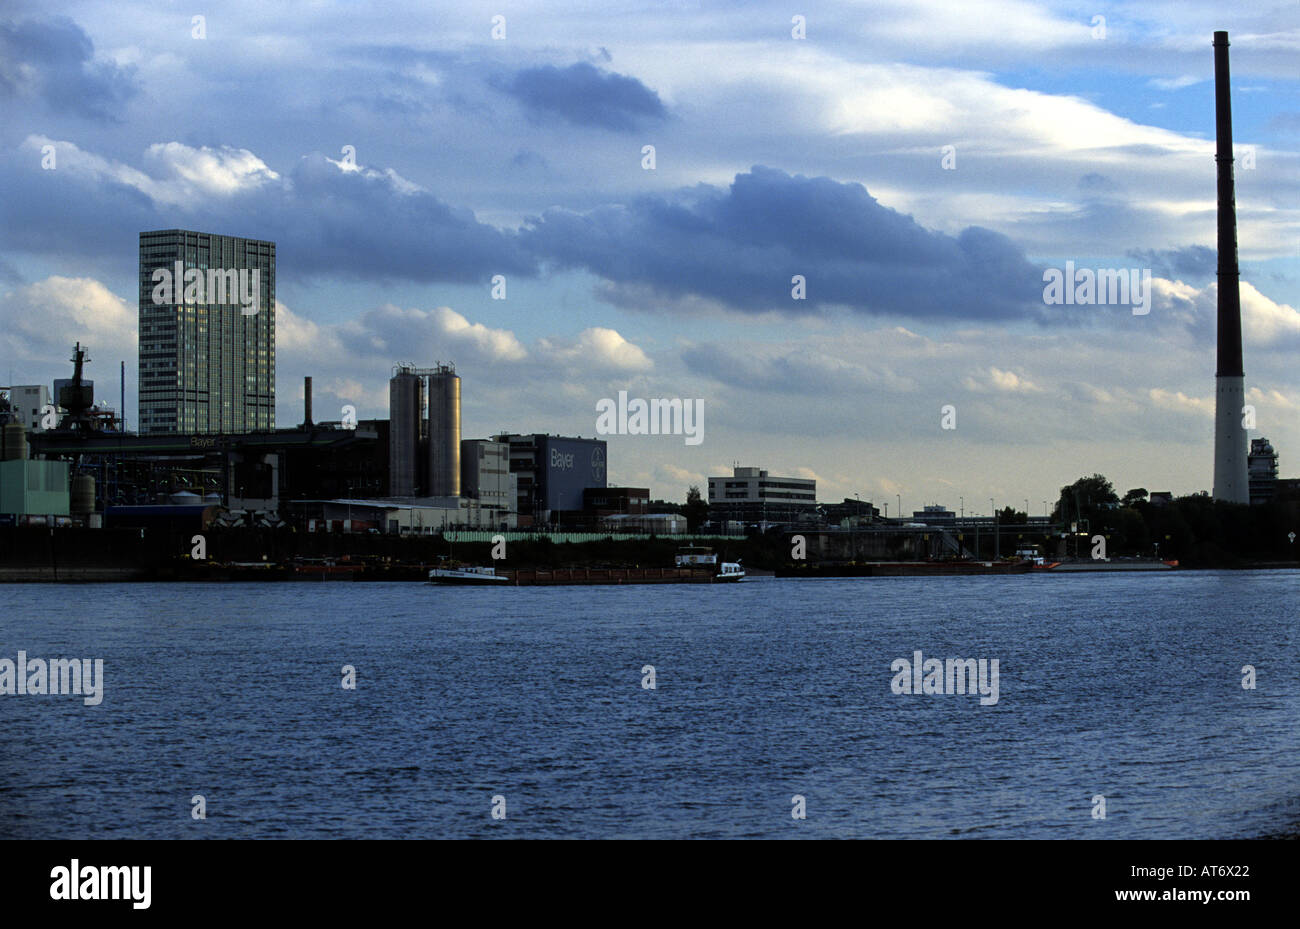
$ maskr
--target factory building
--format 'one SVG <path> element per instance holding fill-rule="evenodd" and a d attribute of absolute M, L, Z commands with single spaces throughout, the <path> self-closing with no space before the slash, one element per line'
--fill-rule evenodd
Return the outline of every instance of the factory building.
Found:
<path fill-rule="evenodd" d="M 1267 504 L 1274 500 L 1277 492 L 1278 470 L 1278 455 L 1267 438 L 1252 439 L 1248 459 L 1249 491 L 1249 502 L 1253 505 Z"/>
<path fill-rule="evenodd" d="M 382 534 L 421 535 L 437 534 L 445 529 L 509 530 L 516 527 L 514 516 L 499 509 L 482 506 L 475 500 L 460 498 L 435 498 L 339 499 L 296 501 L 288 507 L 292 520 L 309 532 L 373 532 Z"/>
<path fill-rule="evenodd" d="M 536 434 L 503 434 L 493 437 L 494 441 L 506 443 L 510 450 L 510 469 L 517 479 L 517 511 L 520 515 L 522 524 L 543 524 L 555 521 L 560 513 L 573 513 L 583 510 L 584 492 L 589 488 L 605 488 L 607 478 L 607 444 L 604 440 Z"/>
<path fill-rule="evenodd" d="M 276 249 L 275 242 L 175 229 L 139 233 L 139 427 L 141 434 L 244 434 L 275 429 L 275 295 Z"/>
<path fill-rule="evenodd" d="M 583 509 L 599 518 L 620 515 L 642 515 L 649 512 L 650 496 L 650 488 L 616 487 L 595 487 L 584 490 Z"/>
<path fill-rule="evenodd" d="M 490 440 L 462 440 L 460 446 L 461 493 L 464 497 L 478 501 L 481 506 L 513 511 L 516 507 L 518 478 L 510 469 L 510 449 L 507 443 Z"/>
<path fill-rule="evenodd" d="M 49 386 L 43 385 L 17 385 L 0 389 L 7 397 L 10 404 L 10 420 L 24 425 L 28 431 L 41 431 L 43 427 L 43 410 L 53 406 Z"/>
<path fill-rule="evenodd" d="M 709 477 L 708 499 L 710 520 L 714 522 L 739 521 L 750 523 L 780 523 L 793 522 L 816 508 L 816 481 L 811 479 L 771 476 L 768 471 L 751 467 L 734 467 L 732 476 Z"/>

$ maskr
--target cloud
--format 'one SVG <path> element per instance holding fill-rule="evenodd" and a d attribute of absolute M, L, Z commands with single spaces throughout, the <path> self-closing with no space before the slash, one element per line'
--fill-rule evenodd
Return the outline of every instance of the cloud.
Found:
<path fill-rule="evenodd" d="M 113 362 L 124 359 L 134 368 L 137 346 L 137 311 L 96 279 L 51 276 L 0 295 L 0 318 L 6 321 L 0 329 L 0 353 L 10 359 L 21 359 L 24 365 L 71 371 L 67 362 L 75 340 L 90 349 L 92 359 Z M 116 363 L 110 367 L 115 379 L 117 373 Z"/>
<path fill-rule="evenodd" d="M 897 374 L 892 366 L 877 357 L 854 355 L 852 348 L 843 354 L 836 353 L 831 346 L 750 345 L 735 346 L 713 343 L 686 346 L 681 353 L 682 360 L 691 373 L 725 385 L 747 391 L 762 391 L 798 396 L 822 396 L 830 392 L 862 389 L 897 393 L 913 391 L 917 385 L 913 379 Z"/>
<path fill-rule="evenodd" d="M 1177 90 L 1200 83 L 1206 79 L 1190 75 L 1182 75 L 1176 78 L 1153 78 L 1148 83 L 1151 87 L 1162 90 Z"/>
<path fill-rule="evenodd" d="M 386 304 L 366 312 L 353 324 L 347 324 L 340 330 L 353 351 L 361 351 L 393 361 L 419 359 L 447 359 L 450 355 L 486 364 L 524 360 L 528 353 L 512 332 L 470 322 L 465 316 L 445 306 L 427 310 L 413 308 L 405 309 Z"/>
<path fill-rule="evenodd" d="M 1022 375 L 993 366 L 989 368 L 987 374 L 982 374 L 978 377 L 964 377 L 963 384 L 972 392 L 984 392 L 988 390 L 1007 393 L 1032 393 L 1043 392 L 1041 388 Z"/>
<path fill-rule="evenodd" d="M 152 144 L 145 152 L 142 169 L 83 150 L 74 143 L 31 134 L 21 148 L 38 153 L 45 143 L 56 146 L 57 170 L 41 171 L 38 158 L 13 158 L 9 164 L 21 179 L 4 200 L 0 242 L 12 248 L 119 255 L 122 241 L 134 241 L 140 230 L 188 225 L 232 235 L 248 235 L 285 244 L 280 256 L 293 255 L 297 273 L 360 278 L 484 283 L 493 273 L 536 275 L 536 262 L 522 251 L 515 235 L 478 221 L 472 211 L 446 203 L 390 169 L 352 168 L 318 153 L 301 157 L 287 176 L 273 170 L 259 157 L 246 149 L 193 147 L 176 142 Z"/>
<path fill-rule="evenodd" d="M 124 103 L 137 93 L 133 67 L 120 67 L 111 61 L 95 60 L 93 43 L 84 30 L 67 18 L 57 17 L 47 20 L 0 23 L 0 97 L 38 97 L 54 112 L 67 112 L 90 119 L 105 121 L 117 118 Z"/>
<path fill-rule="evenodd" d="M 658 478 L 667 480 L 673 483 L 684 486 L 698 486 L 701 490 L 703 496 L 707 501 L 707 477 L 704 473 L 687 469 L 666 461 L 658 466 L 655 473 Z M 656 492 L 652 488 L 652 493 Z"/>
<path fill-rule="evenodd" d="M 513 333 L 506 330 L 491 329 L 480 323 L 471 323 L 462 315 L 447 307 L 438 307 L 432 314 L 434 322 L 443 335 L 453 344 L 471 344 L 477 351 L 494 360 L 503 361 L 518 361 L 526 357 L 527 353 Z"/>
<path fill-rule="evenodd" d="M 155 188 L 154 198 L 173 203 L 183 203 L 206 197 L 227 197 L 256 190 L 269 181 L 277 180 L 281 177 L 250 151 L 223 146 L 218 149 L 203 147 L 198 149 L 176 142 L 152 144 L 145 153 L 146 161 L 157 165 L 167 181 Z"/>
<path fill-rule="evenodd" d="M 790 174 L 758 165 L 735 179 L 726 191 L 705 184 L 674 196 L 643 196 L 626 205 L 603 206 L 584 213 L 552 208 L 533 222 L 523 239 L 534 253 L 562 267 L 584 268 L 606 280 L 605 297 L 639 308 L 648 293 L 671 300 L 700 297 L 738 311 L 806 314 L 832 307 L 848 307 L 861 313 L 935 317 L 1015 318 L 1042 314 L 1041 274 L 1004 235 L 972 226 L 953 236 L 924 228 L 910 217 L 883 206 L 860 184 Z M 806 280 L 806 299 L 792 299 L 792 278 L 799 274 Z"/>
<path fill-rule="evenodd" d="M 1185 281 L 1195 283 L 1205 283 L 1215 280 L 1217 269 L 1217 249 L 1199 245 L 1193 245 L 1178 248 L 1161 250 L 1147 249 L 1130 249 L 1126 254 L 1151 269 L 1153 277 L 1165 278 L 1171 281 Z"/>
<path fill-rule="evenodd" d="M 635 78 L 599 69 L 587 62 L 579 62 L 563 68 L 548 65 L 518 70 L 508 81 L 498 81 L 498 86 L 517 100 L 531 116 L 537 119 L 556 116 L 574 125 L 591 126 L 622 131 L 632 130 L 649 121 L 665 119 L 667 113 L 658 95 Z"/>
<path fill-rule="evenodd" d="M 1184 413 L 1188 413 L 1207 418 L 1214 416 L 1215 406 L 1214 399 L 1210 397 L 1191 397 L 1180 391 L 1171 391 L 1161 388 L 1151 388 L 1148 393 L 1152 402 L 1159 408 Z"/>
<path fill-rule="evenodd" d="M 616 330 L 600 327 L 592 327 L 582 331 L 576 340 L 543 339 L 539 341 L 539 350 L 552 359 L 568 364 L 573 364 L 625 371 L 645 371 L 653 367 L 653 363 L 640 347 L 628 341 Z"/>

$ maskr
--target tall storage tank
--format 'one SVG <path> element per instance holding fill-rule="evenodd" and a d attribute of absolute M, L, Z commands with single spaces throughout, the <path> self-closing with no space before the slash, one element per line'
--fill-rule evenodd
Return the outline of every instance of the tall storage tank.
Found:
<path fill-rule="evenodd" d="M 23 424 L 18 422 L 11 422 L 3 426 L 2 448 L 0 446 L 0 460 L 26 460 L 28 456 L 28 446 L 26 436 L 26 430 Z"/>
<path fill-rule="evenodd" d="M 70 493 L 70 515 L 84 519 L 95 512 L 95 478 L 91 475 L 82 473 L 75 476 L 72 481 Z"/>
<path fill-rule="evenodd" d="M 428 435 L 429 441 L 428 473 L 429 477 L 428 496 L 460 496 L 460 453 L 461 431 L 460 408 L 460 380 L 453 365 L 440 365 L 429 373 Z"/>
<path fill-rule="evenodd" d="M 422 378 L 415 373 L 413 368 L 397 366 L 390 381 L 389 474 L 391 496 L 414 496 L 418 493 L 419 475 L 419 457 L 418 453 L 422 407 Z"/>

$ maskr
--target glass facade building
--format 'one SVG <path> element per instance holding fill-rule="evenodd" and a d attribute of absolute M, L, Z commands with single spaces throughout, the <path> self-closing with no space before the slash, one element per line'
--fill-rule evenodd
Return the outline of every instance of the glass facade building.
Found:
<path fill-rule="evenodd" d="M 276 247 L 274 242 L 182 230 L 141 232 L 139 242 L 139 427 L 140 433 L 234 434 L 275 429 L 275 290 Z"/>

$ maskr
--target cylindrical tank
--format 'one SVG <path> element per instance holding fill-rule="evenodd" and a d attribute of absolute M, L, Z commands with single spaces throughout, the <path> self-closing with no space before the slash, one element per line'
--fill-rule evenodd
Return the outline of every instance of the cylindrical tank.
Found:
<path fill-rule="evenodd" d="M 75 475 L 72 482 L 70 494 L 70 514 L 75 517 L 85 517 L 95 511 L 95 478 L 91 475 L 82 473 Z"/>
<path fill-rule="evenodd" d="M 429 377 L 429 395 L 428 432 L 429 448 L 428 467 L 430 496 L 460 496 L 460 444 L 461 440 L 460 401 L 460 379 L 451 365 L 439 365 Z"/>
<path fill-rule="evenodd" d="M 0 451 L 0 460 L 26 460 L 28 456 L 28 446 L 26 436 L 26 429 L 22 423 L 13 422 L 6 424 L 3 428 L 3 442 Z"/>
<path fill-rule="evenodd" d="M 422 409 L 422 379 L 411 370 L 398 367 L 390 381 L 389 471 L 390 475 L 390 496 L 413 496 L 417 494 L 417 484 L 419 476 L 418 455 Z"/>

